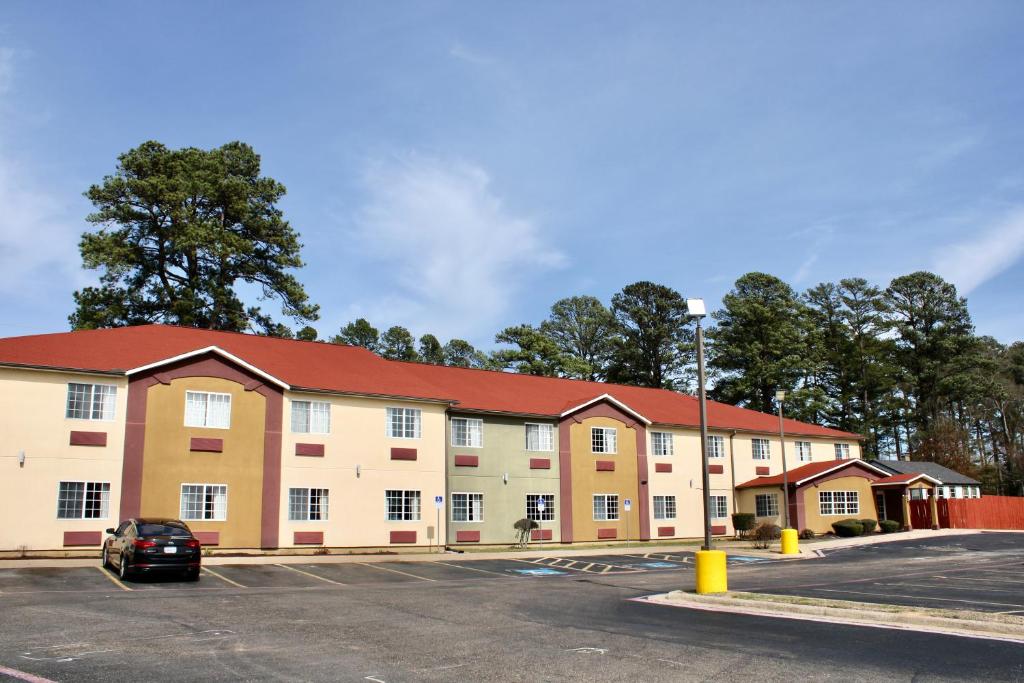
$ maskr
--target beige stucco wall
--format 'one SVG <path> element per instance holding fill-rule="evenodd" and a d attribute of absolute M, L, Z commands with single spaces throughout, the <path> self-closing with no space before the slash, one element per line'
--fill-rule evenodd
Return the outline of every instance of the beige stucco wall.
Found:
<path fill-rule="evenodd" d="M 127 381 L 122 377 L 18 369 L 0 368 L 0 498 L 4 503 L 0 512 L 0 550 L 62 548 L 64 531 L 101 531 L 116 524 L 120 497 Z M 57 520 L 57 494 L 60 481 L 110 482 L 110 511 L 107 519 Z M 68 382 L 106 384 L 117 386 L 115 416 L 112 421 L 65 419 Z M 70 431 L 106 432 L 108 441 L 105 447 L 69 446 Z M 25 451 L 25 465 L 19 466 L 18 453 Z"/>
<path fill-rule="evenodd" d="M 572 481 L 573 538 L 575 542 L 598 541 L 598 529 L 617 529 L 617 540 L 625 540 L 628 534 L 633 539 L 639 538 L 639 518 L 636 437 L 635 430 L 627 427 L 621 420 L 605 417 L 590 417 L 570 426 Z M 594 521 L 593 494 L 618 494 L 620 520 L 615 521 Z M 592 453 L 591 427 L 612 427 L 617 429 L 617 454 Z M 596 464 L 598 460 L 615 462 L 615 471 L 596 471 Z M 632 501 L 631 511 L 626 512 L 623 507 L 625 498 Z"/>
<path fill-rule="evenodd" d="M 804 521 L 803 528 L 808 528 L 817 533 L 832 532 L 832 523 L 840 520 L 853 518 L 858 519 L 878 519 L 876 508 L 875 498 L 870 479 L 859 476 L 851 476 L 833 479 L 817 484 L 806 487 L 802 492 L 804 507 Z M 859 512 L 855 515 L 844 514 L 821 516 L 818 495 L 819 491 L 838 491 L 857 491 L 859 495 Z"/>
<path fill-rule="evenodd" d="M 377 547 L 390 545 L 390 531 L 417 531 L 417 545 L 436 544 L 439 537 L 443 543 L 445 528 L 445 510 L 441 515 L 441 534 L 437 534 L 437 512 L 433 501 L 436 495 L 445 495 L 445 405 L 317 394 L 286 392 L 284 401 L 280 536 L 280 547 L 294 547 L 294 531 L 323 532 L 325 547 Z M 292 487 L 329 489 L 329 512 L 327 521 L 288 521 L 288 489 Z M 292 400 L 328 401 L 331 405 L 331 433 L 327 435 L 291 432 L 291 404 Z M 387 489 L 419 490 L 421 497 L 421 518 L 419 522 L 390 521 L 386 519 L 385 493 Z M 388 407 L 421 409 L 421 439 L 389 438 L 386 432 L 386 411 Z M 325 457 L 296 456 L 295 443 L 324 444 Z M 416 448 L 416 461 L 391 460 L 390 451 L 394 448 Z M 428 540 L 428 526 L 432 530 L 433 541 Z"/>
<path fill-rule="evenodd" d="M 759 524 L 766 522 L 782 526 L 782 507 L 785 503 L 781 486 L 775 486 L 773 487 L 763 487 L 744 489 L 737 491 L 737 511 L 744 513 L 756 513 L 756 496 L 760 494 L 776 494 L 779 508 L 779 515 L 775 516 L 764 516 L 755 518 L 755 523 Z"/>

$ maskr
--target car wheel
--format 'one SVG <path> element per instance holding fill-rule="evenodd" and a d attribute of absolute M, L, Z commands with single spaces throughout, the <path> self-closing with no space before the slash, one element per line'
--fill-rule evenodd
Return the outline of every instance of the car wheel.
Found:
<path fill-rule="evenodd" d="M 186 581 L 192 582 L 196 582 L 200 580 L 200 572 L 199 568 L 194 570 L 190 570 L 185 574 Z"/>
<path fill-rule="evenodd" d="M 123 553 L 122 553 L 120 557 L 119 570 L 119 576 L 122 581 L 127 580 L 130 575 L 130 570 L 128 566 L 128 561 Z"/>
<path fill-rule="evenodd" d="M 102 567 L 106 569 L 110 569 L 109 554 L 108 547 L 104 547 L 102 553 Z"/>

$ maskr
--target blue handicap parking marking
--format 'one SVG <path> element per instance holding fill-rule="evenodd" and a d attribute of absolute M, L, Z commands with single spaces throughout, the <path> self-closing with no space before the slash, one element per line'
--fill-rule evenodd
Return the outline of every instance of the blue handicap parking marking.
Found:
<path fill-rule="evenodd" d="M 729 556 L 727 560 L 737 562 L 748 563 L 765 562 L 770 560 L 766 558 L 755 557 L 741 556 Z"/>
<path fill-rule="evenodd" d="M 518 569 L 510 570 L 518 573 L 531 576 L 548 576 L 565 574 L 565 572 L 546 568 L 538 568 L 536 569 Z"/>
<path fill-rule="evenodd" d="M 648 562 L 638 565 L 647 568 L 675 568 L 681 565 L 675 563 L 669 562 Z"/>

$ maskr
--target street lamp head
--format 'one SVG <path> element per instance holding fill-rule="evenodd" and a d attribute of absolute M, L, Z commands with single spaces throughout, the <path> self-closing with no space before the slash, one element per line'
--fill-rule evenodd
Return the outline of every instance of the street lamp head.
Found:
<path fill-rule="evenodd" d="M 786 394 L 787 393 L 783 390 L 778 390 L 775 395 L 776 400 L 780 402 L 784 401 Z"/>
<path fill-rule="evenodd" d="M 702 318 L 706 316 L 706 307 L 703 299 L 698 298 L 686 299 L 687 312 L 690 317 Z"/>

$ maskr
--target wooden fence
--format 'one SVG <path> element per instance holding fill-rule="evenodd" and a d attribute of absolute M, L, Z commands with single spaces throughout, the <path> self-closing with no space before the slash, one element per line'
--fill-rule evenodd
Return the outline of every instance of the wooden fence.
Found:
<path fill-rule="evenodd" d="M 1024 497 L 990 496 L 986 495 L 978 499 L 941 499 L 937 500 L 940 526 L 944 528 L 1024 530 Z"/>

